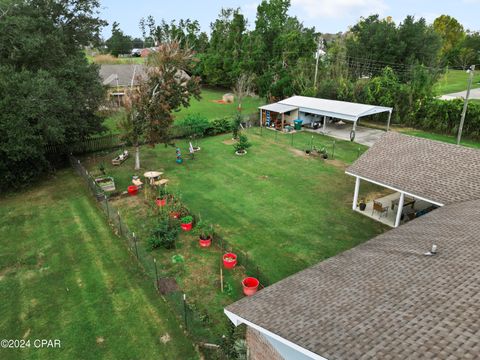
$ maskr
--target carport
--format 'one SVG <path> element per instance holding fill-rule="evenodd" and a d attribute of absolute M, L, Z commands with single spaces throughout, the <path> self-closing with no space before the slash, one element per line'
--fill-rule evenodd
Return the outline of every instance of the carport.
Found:
<path fill-rule="evenodd" d="M 303 121 L 303 124 L 309 124 L 313 122 L 317 119 L 323 118 L 323 131 L 326 132 L 327 128 L 327 118 L 338 119 L 354 123 L 350 136 L 350 140 L 354 141 L 356 127 L 360 118 L 381 113 L 388 113 L 387 130 L 389 129 L 393 108 L 374 105 L 364 104 L 333 100 L 309 97 L 301 96 L 294 96 L 279 102 L 261 107 L 260 110 L 278 109 L 280 111 L 287 108 L 291 115 L 292 109 L 297 109 L 298 119 Z M 282 123 L 293 121 L 292 116 L 287 119 L 282 114 Z M 262 113 L 261 112 L 260 122 L 262 127 L 267 123 L 263 121 Z"/>
<path fill-rule="evenodd" d="M 263 126 L 270 127 L 272 126 L 276 129 L 283 130 L 286 123 L 289 124 L 294 120 L 298 119 L 298 107 L 294 106 L 276 103 L 265 105 L 260 107 L 260 125 Z"/>

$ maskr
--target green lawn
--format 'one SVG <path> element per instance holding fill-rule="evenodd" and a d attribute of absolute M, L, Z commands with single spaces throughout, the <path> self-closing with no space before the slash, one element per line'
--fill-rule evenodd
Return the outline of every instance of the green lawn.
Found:
<path fill-rule="evenodd" d="M 434 88 L 434 90 L 437 95 L 441 95 L 446 94 L 463 91 L 467 89 L 468 74 L 463 70 L 448 70 L 447 73 L 442 76 L 437 83 Z M 480 72 L 476 71 L 472 84 L 472 88 L 476 88 L 480 87 Z"/>
<path fill-rule="evenodd" d="M 55 178 L 28 191 L 9 196 L 0 200 L 0 331 L 2 339 L 32 339 L 32 349 L 0 349 L 0 359 L 192 359 L 198 357 L 191 343 L 180 328 L 177 320 L 155 291 L 152 283 L 139 273 L 138 267 L 121 240 L 111 232 L 102 215 L 94 205 L 81 180 L 70 169 L 56 173 Z M 61 349 L 33 349 L 33 339 L 61 339 Z"/>
<path fill-rule="evenodd" d="M 207 138 L 200 141 L 201 151 L 194 160 L 186 160 L 181 166 L 175 163 L 175 150 L 170 147 L 158 146 L 154 148 L 143 147 L 141 151 L 142 173 L 147 170 L 162 170 L 170 181 L 169 189 L 182 191 L 184 201 L 193 211 L 214 224 L 221 235 L 233 244 L 246 252 L 272 281 L 276 281 L 369 239 L 385 230 L 382 225 L 351 210 L 354 182 L 352 178 L 344 174 L 345 166 L 359 156 L 366 148 L 360 145 L 342 141 L 336 141 L 336 160 L 324 162 L 318 158 L 308 158 L 299 149 L 309 148 L 312 140 L 317 147 L 326 146 L 331 153 L 332 147 L 332 138 L 302 132 L 295 135 L 292 143 L 291 135 L 275 135 L 273 131 L 263 130 L 263 136 L 250 134 L 253 146 L 245 157 L 234 156 L 231 142 L 231 134 Z M 129 185 L 133 171 L 133 157 L 121 166 L 113 168 L 109 164 L 107 170 L 114 178 L 119 187 L 124 190 Z M 113 154 L 103 157 L 89 158 L 90 169 L 95 170 L 95 165 L 102 161 L 108 162 Z M 139 216 L 131 226 L 141 228 L 146 222 Z M 365 185 L 362 192 L 379 191 L 376 187 Z M 187 141 L 179 144 L 185 153 Z"/>
<path fill-rule="evenodd" d="M 437 134 L 415 129 L 403 129 L 399 128 L 395 130 L 408 135 L 409 135 L 440 141 L 449 143 L 456 144 L 457 140 L 455 136 Z M 473 140 L 467 139 L 462 139 L 461 144 L 462 145 L 467 147 L 480 148 L 480 141 Z"/>
<path fill-rule="evenodd" d="M 201 93 L 202 98 L 199 100 L 191 99 L 189 108 L 182 108 L 179 112 L 174 113 L 175 121 L 181 120 L 190 114 L 201 114 L 205 116 L 210 120 L 235 115 L 238 104 L 237 103 L 225 104 L 221 104 L 214 101 L 215 100 L 222 100 L 222 95 L 229 91 L 207 89 L 203 89 Z M 242 106 L 243 114 L 247 115 L 255 113 L 258 111 L 258 107 L 264 104 L 264 100 L 260 98 L 253 98 L 249 97 L 244 99 Z M 117 126 L 118 122 L 124 114 L 124 110 L 122 109 L 107 117 L 103 124 L 112 133 L 119 133 Z"/>

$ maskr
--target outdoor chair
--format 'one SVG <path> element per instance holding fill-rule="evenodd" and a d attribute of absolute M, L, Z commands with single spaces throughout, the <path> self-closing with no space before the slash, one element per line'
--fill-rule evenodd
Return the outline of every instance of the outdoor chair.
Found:
<path fill-rule="evenodd" d="M 375 201 L 373 201 L 372 217 L 376 211 L 377 212 L 379 213 L 379 219 L 383 215 L 387 216 L 388 214 L 388 206 L 384 206 L 381 202 Z"/>

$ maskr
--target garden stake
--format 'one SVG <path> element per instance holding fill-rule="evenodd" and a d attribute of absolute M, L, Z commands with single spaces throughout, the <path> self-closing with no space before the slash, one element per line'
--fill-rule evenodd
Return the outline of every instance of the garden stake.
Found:
<path fill-rule="evenodd" d="M 123 236 L 122 225 L 121 219 L 119 211 L 117 211 L 119 224 L 120 235 Z"/>
<path fill-rule="evenodd" d="M 221 290 L 222 294 L 224 292 L 223 277 L 223 270 L 221 266 L 220 267 L 220 276 Z"/>
<path fill-rule="evenodd" d="M 333 140 L 333 144 L 332 155 L 332 161 L 334 159 L 335 149 L 335 144 L 336 144 L 335 140 Z"/>
<path fill-rule="evenodd" d="M 137 259 L 138 260 L 139 258 L 137 244 L 135 233 L 133 233 L 133 236 L 135 251 Z"/>
<path fill-rule="evenodd" d="M 186 295 L 184 292 L 183 296 L 184 310 L 184 316 L 185 326 L 186 330 L 188 330 L 187 319 L 187 312 L 186 299 Z"/>
<path fill-rule="evenodd" d="M 107 216 L 108 220 L 110 219 L 109 212 L 108 200 L 106 195 L 104 195 L 104 197 L 106 205 Z"/>
<path fill-rule="evenodd" d="M 156 258 L 154 258 L 155 271 L 156 279 L 156 287 L 157 291 L 159 291 L 158 282 L 158 274 L 157 265 Z"/>
<path fill-rule="evenodd" d="M 361 157 L 360 156 L 360 150 L 361 152 L 360 148 L 358 148 L 358 151 L 357 158 Z"/>

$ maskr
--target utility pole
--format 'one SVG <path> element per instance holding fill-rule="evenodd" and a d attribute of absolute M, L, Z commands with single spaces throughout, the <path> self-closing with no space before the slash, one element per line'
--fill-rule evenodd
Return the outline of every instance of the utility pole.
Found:
<path fill-rule="evenodd" d="M 324 38 L 320 37 L 318 43 L 318 45 L 316 55 L 316 63 L 314 79 L 314 89 L 316 89 L 317 79 L 318 71 L 318 67 L 320 55 L 320 50 L 324 49 L 323 48 L 323 39 Z"/>
<path fill-rule="evenodd" d="M 464 103 L 464 105 L 461 117 L 457 139 L 457 145 L 459 145 L 461 140 L 462 132 L 466 114 L 467 110 L 471 87 L 474 75 L 475 65 L 472 65 L 468 71 L 467 71 L 469 74 L 467 91 Z"/>

